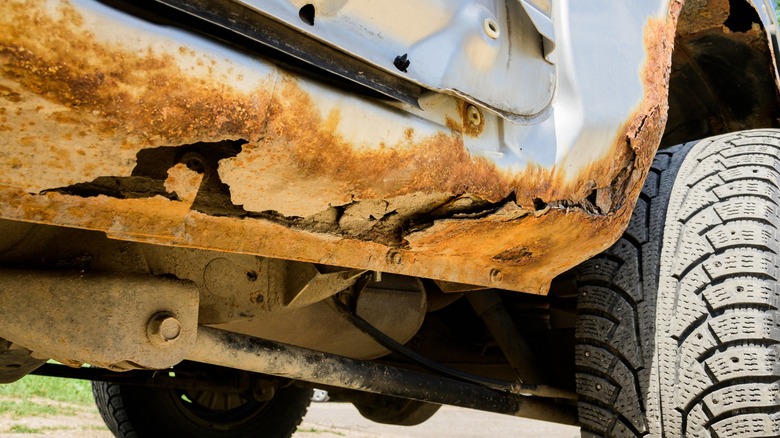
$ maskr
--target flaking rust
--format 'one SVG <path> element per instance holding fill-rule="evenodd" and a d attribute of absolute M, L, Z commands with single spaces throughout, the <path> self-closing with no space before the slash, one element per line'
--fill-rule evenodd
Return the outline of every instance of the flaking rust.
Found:
<path fill-rule="evenodd" d="M 609 153 L 571 178 L 560 169 L 530 168 L 518 174 L 508 175 L 487 160 L 469 155 L 460 133 L 444 126 L 427 133 L 402 124 L 393 125 L 401 134 L 397 143 L 353 144 L 340 133 L 341 115 L 337 109 L 320 114 L 317 100 L 337 94 L 308 84 L 274 67 L 266 67 L 259 79 L 247 80 L 239 67 L 225 70 L 219 61 L 186 48 L 160 49 L 155 45 L 102 41 L 87 29 L 92 22 L 61 1 L 54 13 L 34 1 L 2 4 L 0 46 L 0 132 L 6 145 L 0 153 L 0 214 L 3 218 L 106 231 L 112 238 L 250 254 L 388 272 L 544 294 L 552 277 L 610 245 L 625 228 L 663 131 L 671 47 L 679 6 L 674 2 L 666 21 L 650 21 L 645 28 L 647 59 L 644 68 L 645 99 L 620 130 Z M 87 197 L 54 188 L 70 187 L 104 177 L 131 177 L 143 150 L 242 139 L 241 153 L 221 160 L 214 174 L 173 162 L 159 177 L 161 186 L 177 196 L 153 196 L 125 199 L 111 191 Z M 207 180 L 229 188 L 224 201 L 235 207 L 217 214 L 195 206 Z M 403 119 L 396 110 L 384 109 L 389 119 Z M 466 122 L 466 106 L 451 116 Z M 46 35 L 37 35 L 32 29 L 45 29 Z"/>

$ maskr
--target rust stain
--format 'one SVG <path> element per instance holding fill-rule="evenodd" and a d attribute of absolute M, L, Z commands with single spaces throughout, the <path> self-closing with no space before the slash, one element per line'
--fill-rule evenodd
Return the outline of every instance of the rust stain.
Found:
<path fill-rule="evenodd" d="M 220 173 L 228 177 L 231 169 L 240 168 L 241 174 L 225 180 L 230 186 L 263 187 L 270 175 L 290 185 L 290 191 L 302 190 L 307 195 L 306 206 L 300 205 L 295 209 L 273 209 L 287 215 L 308 216 L 328 207 L 366 199 L 390 199 L 415 193 L 467 193 L 491 201 L 499 201 L 513 192 L 512 180 L 503 177 L 500 171 L 488 160 L 471 156 L 465 148 L 459 135 L 442 132 L 415 143 L 407 142 L 364 149 L 358 148 L 346 141 L 333 127 L 333 121 L 322 117 L 310 108 L 317 108 L 314 100 L 289 77 L 281 81 L 271 102 L 266 133 L 260 142 L 247 145 L 239 156 L 222 163 Z M 272 204 L 279 191 L 269 192 L 266 197 L 255 201 L 262 209 Z M 238 202 L 251 210 L 249 198 Z"/>
<path fill-rule="evenodd" d="M 173 54 L 128 52 L 119 46 L 102 44 L 80 27 L 83 21 L 72 8 L 62 7 L 56 20 L 32 1 L 4 4 L 0 25 L 10 31 L 0 34 L 0 79 L 25 102 L 18 110 L 40 122 L 31 135 L 20 134 L 56 165 L 66 169 L 77 161 L 92 164 L 88 177 L 77 171 L 59 179 L 82 179 L 47 187 L 58 187 L 100 176 L 130 175 L 137 151 L 154 146 L 239 139 L 247 141 L 238 155 L 219 161 L 219 176 L 230 188 L 231 202 L 248 213 L 262 213 L 266 216 L 215 217 L 190 209 L 200 180 L 183 166 L 173 167 L 165 178 L 165 190 L 176 191 L 181 201 L 158 196 L 142 199 L 120 199 L 103 196 L 83 197 L 29 190 L 40 177 L 21 172 L 38 158 L 28 155 L 0 156 L 4 170 L 17 161 L 21 173 L 0 178 L 0 217 L 101 230 L 115 238 L 243 253 L 367 269 L 544 294 L 550 278 L 609 245 L 624 229 L 659 141 L 666 117 L 666 90 L 677 2 L 666 21 L 650 21 L 645 28 L 646 47 L 650 48 L 644 68 L 645 99 L 635 115 L 628 119 L 606 157 L 570 177 L 561 169 L 532 167 L 518 174 L 506 174 L 488 160 L 469 155 L 461 135 L 446 129 L 417 141 L 407 128 L 400 143 L 357 147 L 338 133 L 340 113 L 319 114 L 315 101 L 292 75 L 274 76 L 275 87 L 256 87 L 250 91 L 235 89 L 214 77 L 193 75 L 178 66 Z M 78 138 L 83 131 L 87 147 L 53 148 L 65 133 Z M 47 31 L 46 39 L 25 32 L 30 22 Z M 468 109 L 463 103 L 459 133 L 467 123 Z M 209 66 L 215 61 L 198 58 L 196 63 Z M 197 56 L 178 47 L 180 56 Z M 500 268 L 502 276 L 490 274 Z"/>
<path fill-rule="evenodd" d="M 456 120 L 449 116 L 446 116 L 445 121 L 446 126 L 452 131 L 470 137 L 478 137 L 484 131 L 485 125 L 484 119 L 480 110 L 467 102 L 462 100 L 458 100 L 456 107 L 460 120 Z M 471 111 L 475 111 L 476 119 L 469 113 L 469 108 L 472 107 Z"/>
<path fill-rule="evenodd" d="M 191 76 L 178 65 L 170 53 L 131 53 L 121 48 L 97 42 L 91 33 L 82 28 L 84 21 L 80 14 L 66 2 L 61 2 L 57 10 L 60 16 L 55 18 L 35 0 L 6 2 L 0 22 L 3 31 L 0 35 L 0 75 L 16 82 L 37 95 L 70 109 L 99 116 L 99 130 L 105 135 L 120 133 L 145 144 L 209 141 L 215 137 L 252 139 L 262 132 L 268 93 L 245 94 L 233 92 L 217 78 Z M 45 30 L 45 36 L 30 31 L 30 26 Z"/>
<path fill-rule="evenodd" d="M 731 2 L 724 0 L 687 0 L 682 8 L 675 42 L 670 94 L 670 120 L 662 143 L 662 147 L 736 131 L 761 127 L 777 127 L 780 113 L 776 83 L 777 67 L 768 29 L 764 29 L 759 16 L 753 9 L 755 5 L 748 2 Z"/>
<path fill-rule="evenodd" d="M 14 103 L 21 102 L 22 98 L 20 94 L 13 91 L 11 88 L 0 85 L 0 97 L 8 100 Z"/>
<path fill-rule="evenodd" d="M 681 35 L 696 33 L 708 29 L 722 27 L 724 22 L 728 19 L 730 11 L 730 0 L 686 0 L 679 17 L 677 33 Z"/>

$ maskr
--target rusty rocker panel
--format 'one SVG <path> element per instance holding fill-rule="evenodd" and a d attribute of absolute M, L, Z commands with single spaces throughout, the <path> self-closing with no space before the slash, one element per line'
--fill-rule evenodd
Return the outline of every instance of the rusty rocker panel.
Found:
<path fill-rule="evenodd" d="M 152 24 L 90 0 L 10 1 L 0 2 L 0 218 L 105 231 L 111 238 L 239 253 L 380 271 L 543 294 L 554 276 L 610 245 L 624 229 L 663 132 L 671 51 L 680 3 L 663 1 L 592 3 L 577 0 L 554 2 L 555 49 L 550 58 L 556 70 L 557 83 L 549 118 L 519 125 L 450 94 L 423 92 L 418 107 L 353 95 L 284 69 L 267 60 L 174 27 Z"/>

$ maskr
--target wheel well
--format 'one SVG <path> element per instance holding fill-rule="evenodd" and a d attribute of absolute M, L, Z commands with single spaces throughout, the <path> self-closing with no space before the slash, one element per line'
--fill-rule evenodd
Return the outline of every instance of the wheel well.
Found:
<path fill-rule="evenodd" d="M 669 116 L 661 147 L 671 146 L 676 144 L 734 131 L 755 128 L 779 127 L 780 112 L 774 66 L 770 44 L 757 12 L 747 0 L 687 0 L 679 18 L 672 60 L 669 95 Z"/>

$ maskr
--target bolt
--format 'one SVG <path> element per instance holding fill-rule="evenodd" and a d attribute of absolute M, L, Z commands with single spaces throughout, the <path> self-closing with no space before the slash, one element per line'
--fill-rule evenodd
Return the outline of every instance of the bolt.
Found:
<path fill-rule="evenodd" d="M 150 340 L 157 342 L 169 342 L 174 341 L 180 337 L 183 327 L 180 321 L 169 313 L 162 312 L 153 316 L 149 321 L 147 329 L 147 333 Z"/>
<path fill-rule="evenodd" d="M 498 269 L 492 269 L 490 273 L 490 278 L 491 282 L 498 283 L 500 283 L 503 279 L 503 273 Z"/>
<path fill-rule="evenodd" d="M 467 118 L 470 124 L 474 126 L 478 126 L 482 124 L 482 116 L 478 108 L 473 105 L 469 105 L 467 108 Z"/>
<path fill-rule="evenodd" d="M 393 264 L 400 265 L 403 259 L 402 255 L 398 252 L 394 251 L 388 254 L 388 260 Z"/>

